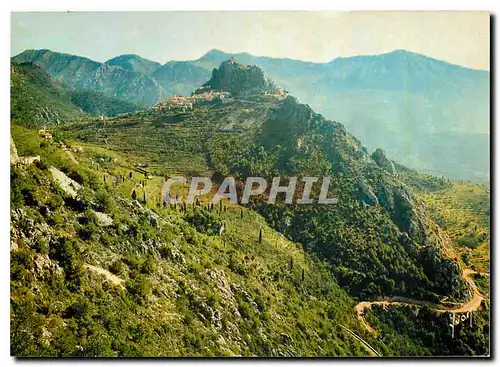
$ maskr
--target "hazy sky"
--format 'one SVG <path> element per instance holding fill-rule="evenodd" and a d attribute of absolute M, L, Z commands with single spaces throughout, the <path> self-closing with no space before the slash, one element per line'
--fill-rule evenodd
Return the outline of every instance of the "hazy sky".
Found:
<path fill-rule="evenodd" d="M 134 53 L 146 58 L 163 63 L 172 60 L 183 60 L 196 59 L 209 50 L 215 48 L 228 52 L 247 52 L 260 56 L 284 57 L 321 62 L 325 62 L 339 56 L 351 56 L 363 54 L 377 54 L 399 49 L 405 49 L 472 68 L 489 69 L 490 27 L 489 13 L 485 12 L 106 12 L 96 13 L 90 12 L 76 13 L 12 13 L 12 35 L 11 54 L 15 55 L 27 49 L 47 48 L 56 51 L 84 56 L 99 61 L 104 61 L 121 54 Z"/>

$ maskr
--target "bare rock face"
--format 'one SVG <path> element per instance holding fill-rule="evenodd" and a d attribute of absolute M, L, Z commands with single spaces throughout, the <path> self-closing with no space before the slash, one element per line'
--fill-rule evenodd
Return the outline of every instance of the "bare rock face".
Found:
<path fill-rule="evenodd" d="M 220 64 L 219 68 L 213 69 L 211 79 L 203 85 L 203 87 L 218 91 L 225 91 L 235 95 L 245 93 L 257 92 L 271 90 L 276 90 L 276 87 L 272 81 L 265 76 L 263 70 L 254 65 L 243 65 L 238 63 L 232 58 Z"/>

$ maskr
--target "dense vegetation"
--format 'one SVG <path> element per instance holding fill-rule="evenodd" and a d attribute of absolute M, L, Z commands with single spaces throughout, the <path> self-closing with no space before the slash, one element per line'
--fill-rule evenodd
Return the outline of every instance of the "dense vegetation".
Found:
<path fill-rule="evenodd" d="M 73 120 L 80 120 L 85 116 L 80 109 L 71 102 L 71 96 L 70 92 L 62 83 L 58 82 L 51 77 L 41 68 L 36 65 L 29 63 L 18 64 L 14 63 L 11 66 L 11 121 L 29 127 L 38 127 L 44 124 L 56 124 Z"/>

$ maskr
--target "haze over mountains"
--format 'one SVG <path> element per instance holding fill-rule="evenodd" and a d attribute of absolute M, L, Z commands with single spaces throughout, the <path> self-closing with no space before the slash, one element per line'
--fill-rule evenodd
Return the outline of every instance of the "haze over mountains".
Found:
<path fill-rule="evenodd" d="M 315 63 L 296 60 L 254 56 L 246 53 L 230 54 L 217 50 L 212 50 L 197 60 L 187 61 L 170 61 L 164 65 L 133 55 L 121 55 L 102 64 L 86 58 L 43 50 L 28 50 L 12 58 L 14 62 L 30 61 L 38 64 L 50 74 L 74 89 L 99 91 L 108 96 L 146 105 L 151 105 L 173 94 L 189 94 L 211 77 L 212 69 L 231 57 L 244 64 L 258 65 L 273 80 L 292 94 L 329 118 L 341 122 L 371 150 L 382 148 L 386 150 L 389 157 L 410 167 L 454 178 L 485 182 L 489 181 L 489 71 L 469 69 L 403 50 L 380 55 L 337 58 L 328 63 Z"/>

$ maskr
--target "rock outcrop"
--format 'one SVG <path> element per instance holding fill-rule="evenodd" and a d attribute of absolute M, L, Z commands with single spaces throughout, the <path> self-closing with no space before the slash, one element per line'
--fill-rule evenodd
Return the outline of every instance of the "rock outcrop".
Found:
<path fill-rule="evenodd" d="M 244 65 L 238 63 L 232 58 L 224 62 L 217 68 L 213 69 L 211 79 L 200 88 L 203 92 L 207 89 L 218 91 L 224 91 L 229 92 L 234 95 L 257 92 L 270 91 L 274 91 L 278 89 L 273 82 L 265 76 L 263 70 L 254 65 Z"/>
<path fill-rule="evenodd" d="M 383 149 L 377 148 L 373 153 L 371 157 L 379 167 L 380 167 L 392 174 L 396 173 L 396 170 L 394 165 L 392 161 L 387 158 L 386 153 Z"/>

